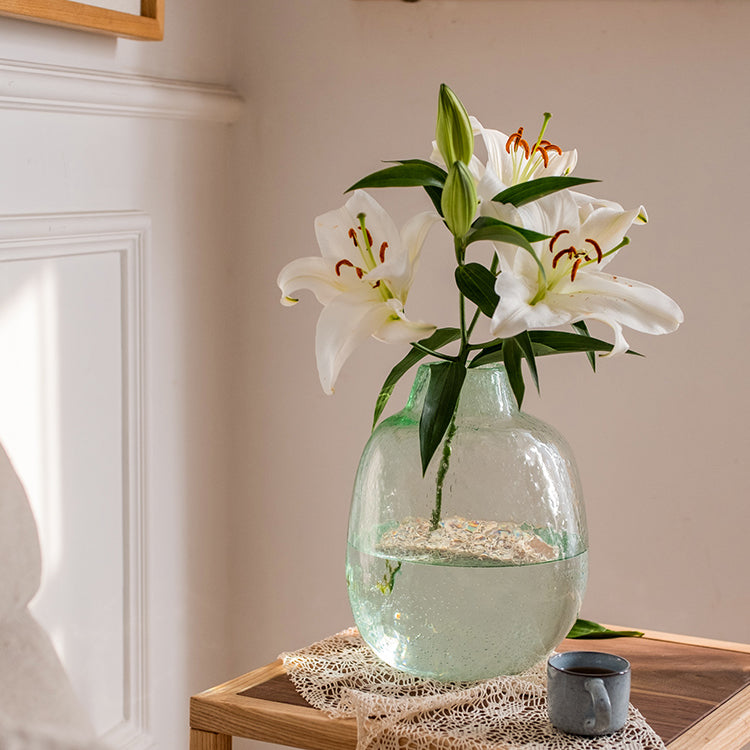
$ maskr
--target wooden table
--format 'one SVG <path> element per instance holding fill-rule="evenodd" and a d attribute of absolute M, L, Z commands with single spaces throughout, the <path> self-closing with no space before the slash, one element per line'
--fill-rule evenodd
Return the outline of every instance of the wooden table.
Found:
<path fill-rule="evenodd" d="M 608 640 L 581 639 L 564 641 L 557 650 L 597 650 L 617 653 L 630 661 L 632 666 L 632 684 L 631 701 L 671 750 L 737 750 L 750 741 L 750 645 L 738 644 L 647 631 L 643 638 L 623 638 Z M 231 750 L 233 736 L 247 738 L 312 750 L 353 750 L 356 746 L 356 724 L 354 719 L 330 719 L 322 712 L 310 706 L 296 691 L 284 672 L 281 662 L 277 661 L 192 697 L 190 706 L 191 750 Z"/>

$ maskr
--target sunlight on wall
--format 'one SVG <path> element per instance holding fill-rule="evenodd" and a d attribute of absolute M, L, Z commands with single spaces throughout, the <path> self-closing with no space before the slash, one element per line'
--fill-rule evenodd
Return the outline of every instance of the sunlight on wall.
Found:
<path fill-rule="evenodd" d="M 5 445 L 28 493 L 37 525 L 44 556 L 41 588 L 35 600 L 43 599 L 47 582 L 56 575 L 63 553 L 60 450 L 60 414 L 58 372 L 55 360 L 57 336 L 56 319 L 57 299 L 55 279 L 51 269 L 26 263 L 5 264 L 0 284 L 0 349 L 6 365 L 0 369 L 0 439 Z M 60 654 L 64 650 L 64 641 L 59 634 L 50 633 Z"/>
<path fill-rule="evenodd" d="M 124 576 L 125 554 L 122 413 L 122 375 L 121 270 L 118 252 L 2 261 L 0 277 L 0 355 L 5 366 L 0 369 L 0 437 L 27 491 L 39 531 L 42 554 L 42 584 L 30 608 L 51 639 L 98 732 L 104 733 L 121 722 L 123 711 L 125 628 Z"/>

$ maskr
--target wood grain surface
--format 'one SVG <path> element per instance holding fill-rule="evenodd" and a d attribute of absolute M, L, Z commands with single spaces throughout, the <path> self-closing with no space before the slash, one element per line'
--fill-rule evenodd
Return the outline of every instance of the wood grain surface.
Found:
<path fill-rule="evenodd" d="M 32 20 L 53 25 L 142 40 L 158 41 L 164 38 L 164 0 L 141 0 L 141 10 L 139 15 L 117 11 L 73 0 L 0 0 L 0 14 L 26 20 Z"/>

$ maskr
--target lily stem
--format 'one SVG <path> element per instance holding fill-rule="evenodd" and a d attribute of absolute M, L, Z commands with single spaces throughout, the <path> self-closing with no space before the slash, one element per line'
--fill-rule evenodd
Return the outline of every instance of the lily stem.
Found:
<path fill-rule="evenodd" d="M 449 362 L 457 361 L 458 358 L 454 356 L 435 351 L 423 345 L 418 342 L 411 342 L 411 346 L 416 349 L 424 353 Z"/>
<path fill-rule="evenodd" d="M 449 466 L 452 449 L 452 440 L 456 430 L 456 426 L 455 419 L 456 413 L 455 410 L 446 433 L 443 445 L 441 460 L 437 470 L 435 506 L 432 513 L 430 529 L 432 531 L 437 529 L 441 520 L 443 485 Z"/>
<path fill-rule="evenodd" d="M 436 475 L 435 505 L 432 513 L 430 530 L 433 531 L 437 529 L 440 523 L 442 514 L 442 501 L 444 481 L 449 468 L 453 444 L 453 438 L 456 432 L 456 417 L 458 406 L 457 401 L 444 438 L 441 458 Z M 463 367 L 467 367 L 467 360 L 472 347 L 468 341 L 472 330 L 477 321 L 479 309 L 475 314 L 468 328 L 466 324 L 466 300 L 463 293 L 459 291 L 459 308 L 461 336 L 459 354 L 451 359 L 455 362 L 460 362 Z M 466 246 L 461 238 L 455 237 L 455 244 L 456 257 L 460 266 L 464 263 L 466 250 Z"/>

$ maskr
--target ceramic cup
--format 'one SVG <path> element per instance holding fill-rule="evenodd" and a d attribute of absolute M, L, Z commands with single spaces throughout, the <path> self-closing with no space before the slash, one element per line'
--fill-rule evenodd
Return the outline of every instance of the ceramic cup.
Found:
<path fill-rule="evenodd" d="M 547 664 L 548 708 L 550 721 L 558 729 L 567 733 L 591 736 L 611 734 L 624 726 L 628 714 L 631 672 L 629 662 L 625 659 L 610 653 L 575 651 L 556 654 L 549 658 Z"/>

